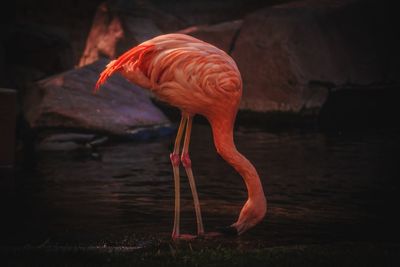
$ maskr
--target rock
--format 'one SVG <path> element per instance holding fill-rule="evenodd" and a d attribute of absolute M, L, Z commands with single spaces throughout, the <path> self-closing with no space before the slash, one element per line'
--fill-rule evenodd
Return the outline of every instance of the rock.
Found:
<path fill-rule="evenodd" d="M 0 86 L 9 86 L 9 77 L 6 77 L 9 75 L 6 75 L 7 70 L 6 63 L 4 59 L 5 58 L 5 54 L 3 40 L 0 39 Z M 0 30 L 3 30 L 1 26 L 0 25 Z"/>
<path fill-rule="evenodd" d="M 15 86 L 19 89 L 27 83 L 43 77 L 55 74 L 64 71 L 73 67 L 72 54 L 72 47 L 67 37 L 59 29 L 52 27 L 36 24 L 19 24 L 17 25 L 9 25 L 4 32 L 5 37 L 3 42 L 4 66 L 7 66 L 8 77 L 7 81 L 10 85 Z"/>
<path fill-rule="evenodd" d="M 191 1 L 172 0 L 168 1 L 157 1 L 157 7 L 165 13 L 169 14 L 177 18 L 179 18 L 182 24 L 187 26 L 180 29 L 198 25 L 211 25 L 241 19 L 245 14 L 253 12 L 261 7 L 270 6 L 277 1 L 253 0 L 233 0 L 217 1 L 213 0 Z M 161 22 L 163 20 L 157 20 Z"/>
<path fill-rule="evenodd" d="M 93 94 L 93 88 L 99 74 L 108 61 L 103 59 L 90 65 L 53 76 L 38 82 L 28 89 L 24 99 L 24 114 L 30 126 L 35 129 L 46 129 L 50 128 L 65 129 L 77 129 L 81 131 L 97 132 L 115 135 L 125 135 L 136 128 L 167 124 L 168 120 L 160 110 L 154 106 L 143 90 L 135 86 L 117 74 L 110 78 L 97 94 Z"/>
<path fill-rule="evenodd" d="M 78 143 L 87 143 L 93 140 L 97 136 L 93 134 L 73 133 L 57 133 L 59 134 L 54 134 L 46 136 L 42 141 L 46 143 L 58 143 L 72 141 Z"/>
<path fill-rule="evenodd" d="M 15 5 L 15 9 L 4 9 L 11 15 L 12 19 L 6 22 L 9 25 L 37 25 L 37 28 L 44 28 L 42 29 L 50 28 L 58 34 L 68 41 L 68 45 L 72 48 L 72 55 L 68 55 L 68 60 L 73 63 L 68 69 L 74 66 L 77 66 L 84 50 L 86 41 L 99 1 L 65 1 L 62 3 L 48 0 L 44 0 L 39 2 L 33 2 L 29 0 L 22 0 Z M 30 44 L 27 40 L 21 39 L 19 41 L 24 41 L 28 44 Z M 32 33 L 35 34 L 36 29 L 32 29 Z M 58 74 L 59 71 L 53 72 Z"/>
<path fill-rule="evenodd" d="M 397 103 L 400 96 L 400 92 L 398 86 L 391 87 L 387 86 L 381 88 L 373 84 L 367 88 L 365 86 L 357 88 L 355 85 L 331 92 L 326 102 L 320 111 L 318 118 L 318 123 L 321 129 L 334 130 L 340 130 L 379 129 L 389 129 L 398 130 L 398 116 Z"/>
<path fill-rule="evenodd" d="M 245 17 L 239 34 L 236 40 L 232 54 L 242 74 L 244 86 L 243 99 L 240 108 L 266 112 L 271 111 L 300 112 L 306 110 L 318 110 L 324 103 L 328 94 L 328 90 L 340 87 L 345 84 L 368 85 L 372 83 L 381 83 L 390 82 L 387 77 L 393 77 L 393 68 L 388 68 L 392 63 L 388 62 L 387 57 L 388 53 L 382 45 L 380 39 L 389 40 L 391 36 L 396 36 L 389 29 L 387 34 L 381 34 L 377 22 L 381 23 L 372 6 L 355 1 L 324 1 L 332 5 L 321 5 L 316 1 L 296 2 L 264 9 Z M 394 45 L 388 45 L 394 58 L 399 58 Z"/>
<path fill-rule="evenodd" d="M 95 15 L 86 43 L 84 51 L 78 66 L 84 66 L 93 62 L 100 58 L 105 56 L 112 59 L 138 44 L 166 32 L 174 31 L 182 27 L 176 18 L 158 9 L 150 3 L 145 2 L 125 1 L 119 1 L 115 2 L 105 2 L 100 4 Z"/>
<path fill-rule="evenodd" d="M 181 33 L 187 34 L 209 43 L 223 50 L 229 54 L 233 47 L 234 41 L 238 34 L 242 24 L 242 20 L 237 20 L 235 21 L 226 22 L 210 26 L 195 26 L 179 31 Z"/>
<path fill-rule="evenodd" d="M 124 25 L 124 33 L 126 37 L 118 45 L 118 54 L 122 54 L 136 45 L 141 43 L 147 40 L 157 36 L 163 34 L 163 33 L 154 22 L 154 21 L 148 18 L 138 17 L 134 17 L 125 15 L 120 17 L 122 18 Z"/>
<path fill-rule="evenodd" d="M 118 0 L 120 1 L 109 2 L 110 8 L 120 17 L 123 22 L 124 27 L 127 26 L 127 32 L 131 31 L 132 34 L 138 33 L 137 37 L 140 39 L 140 35 L 152 35 L 153 30 L 159 31 L 164 33 L 173 32 L 188 26 L 185 22 L 183 22 L 179 15 L 173 15 L 168 10 L 164 8 L 163 3 L 159 2 L 147 1 Z M 132 28 L 132 25 L 126 25 L 132 22 L 136 25 L 133 25 L 134 30 L 132 31 L 128 28 Z M 172 3 L 164 3 L 170 7 Z M 146 33 L 146 29 L 150 31 Z"/>
<path fill-rule="evenodd" d="M 17 114 L 17 94 L 16 90 L 3 88 L 0 88 L 0 123 L 1 127 L 0 136 L 0 168 L 3 166 L 14 166 L 15 161 L 16 147 L 16 135 L 15 137 Z"/>
<path fill-rule="evenodd" d="M 88 151 L 92 153 L 94 148 L 107 142 L 109 137 L 99 136 L 94 135 L 96 134 L 72 133 L 49 133 L 37 143 L 36 149 L 44 151 L 74 151 L 79 150 L 84 151 Z"/>
<path fill-rule="evenodd" d="M 108 6 L 104 3 L 99 5 L 93 21 L 92 26 L 87 39 L 85 49 L 78 65 L 81 67 L 89 64 L 94 62 L 99 59 L 101 55 L 106 56 L 110 58 L 114 58 L 116 54 L 116 49 L 117 43 L 123 36 L 123 31 L 121 21 L 117 16 L 111 12 Z"/>
<path fill-rule="evenodd" d="M 250 4 L 246 1 L 242 0 L 238 1 L 221 1 L 191 2 L 173 1 L 161 2 L 121 0 L 117 1 L 109 1 L 101 3 L 98 7 L 86 43 L 84 52 L 80 60 L 79 67 L 93 62 L 102 56 L 113 58 L 123 53 L 134 46 L 142 42 L 161 34 L 176 32 L 191 27 L 190 31 L 194 30 L 199 37 L 203 37 L 210 40 L 210 42 L 223 45 L 223 49 L 229 50 L 231 39 L 231 35 L 235 34 L 240 21 L 223 23 L 222 22 L 240 18 L 245 13 L 266 5 L 272 4 L 261 1 L 254 1 Z M 221 24 L 214 26 L 198 27 L 193 25 L 210 25 L 219 23 Z M 219 40 L 217 33 L 224 33 L 222 40 Z"/>
<path fill-rule="evenodd" d="M 64 142 L 41 142 L 37 145 L 36 149 L 42 151 L 63 151 L 61 152 L 70 151 L 82 150 L 86 148 L 84 146 L 72 141 L 66 141 Z"/>

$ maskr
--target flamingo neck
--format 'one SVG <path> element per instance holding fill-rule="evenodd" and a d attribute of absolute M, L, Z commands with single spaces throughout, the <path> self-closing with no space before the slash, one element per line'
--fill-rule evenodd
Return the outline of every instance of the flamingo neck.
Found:
<path fill-rule="evenodd" d="M 241 154 L 236 148 L 233 138 L 233 123 L 234 119 L 209 119 L 212 129 L 214 141 L 217 151 L 225 161 L 227 161 L 242 177 L 246 185 L 248 193 L 248 198 L 257 202 L 264 203 L 265 206 L 265 197 L 262 185 L 258 174 L 255 168 L 250 161 Z"/>

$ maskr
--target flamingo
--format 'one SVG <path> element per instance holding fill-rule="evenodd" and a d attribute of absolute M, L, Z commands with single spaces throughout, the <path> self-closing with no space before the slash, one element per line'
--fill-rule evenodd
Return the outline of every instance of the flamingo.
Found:
<path fill-rule="evenodd" d="M 184 239 L 191 235 L 180 234 L 180 183 L 179 166 L 181 162 L 187 175 L 192 193 L 197 225 L 197 236 L 205 236 L 199 200 L 189 154 L 189 145 L 192 127 L 193 116 L 197 114 L 204 116 L 210 124 L 217 153 L 241 175 L 247 188 L 248 198 L 241 210 L 237 221 L 220 232 L 240 235 L 262 221 L 266 213 L 267 205 L 261 181 L 255 167 L 236 148 L 233 137 L 234 124 L 242 93 L 242 79 L 237 66 L 233 59 L 223 51 L 212 45 L 196 38 L 183 34 L 165 34 L 146 41 L 122 54 L 119 58 L 110 62 L 102 72 L 93 90 L 98 91 L 100 87 L 113 73 L 119 73 L 129 81 L 142 87 L 151 90 L 160 100 L 180 109 L 181 113 L 181 118 L 175 141 L 174 148 L 170 156 L 173 171 L 175 195 L 175 209 L 172 239 Z M 184 140 L 181 155 L 180 149 L 183 136 Z"/>

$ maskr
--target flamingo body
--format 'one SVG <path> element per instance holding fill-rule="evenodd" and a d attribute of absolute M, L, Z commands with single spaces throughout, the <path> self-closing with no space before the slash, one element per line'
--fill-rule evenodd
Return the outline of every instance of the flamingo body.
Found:
<path fill-rule="evenodd" d="M 100 76 L 95 88 L 96 90 L 112 75 L 116 72 L 120 73 L 131 82 L 150 90 L 161 100 L 180 109 L 185 118 L 190 118 L 196 114 L 200 114 L 207 118 L 212 127 L 215 146 L 219 154 L 240 173 L 246 184 L 249 197 L 240 214 L 237 222 L 232 225 L 240 235 L 261 221 L 266 212 L 266 200 L 258 174 L 253 165 L 242 155 L 237 151 L 233 141 L 233 128 L 236 115 L 242 94 L 242 82 L 240 73 L 233 59 L 223 51 L 212 45 L 185 34 L 167 34 L 158 36 L 139 45 L 126 52 L 117 59 L 110 62 Z M 178 132 L 179 139 L 171 158 L 174 169 L 175 178 L 180 175 L 175 173 L 176 167 L 179 162 L 179 154 L 180 133 Z M 190 168 L 189 176 L 191 172 L 191 166 L 185 146 L 187 141 L 185 136 L 185 143 L 182 156 L 182 162 L 186 169 Z M 191 123 L 190 119 L 185 121 Z M 190 138 L 190 129 L 188 138 Z"/>
<path fill-rule="evenodd" d="M 234 61 L 223 51 L 207 43 L 184 34 L 168 34 L 159 36 L 143 43 L 127 52 L 118 59 L 110 63 L 101 75 L 96 87 L 97 89 L 110 76 L 116 71 L 120 71 L 125 78 L 142 87 L 150 89 L 158 98 L 190 114 L 200 114 L 207 117 L 218 114 L 222 111 L 226 112 L 228 107 L 232 109 L 237 109 L 242 93 L 242 84 L 239 71 Z"/>

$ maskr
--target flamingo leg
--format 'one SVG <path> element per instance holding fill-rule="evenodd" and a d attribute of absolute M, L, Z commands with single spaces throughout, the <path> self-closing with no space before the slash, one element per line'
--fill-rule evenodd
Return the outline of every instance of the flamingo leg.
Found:
<path fill-rule="evenodd" d="M 191 165 L 191 161 L 188 153 L 189 151 L 189 147 L 191 132 L 193 117 L 188 115 L 185 136 L 184 143 L 182 151 L 181 160 L 186 172 L 192 192 L 195 210 L 196 215 L 197 227 L 197 232 L 199 236 L 204 235 L 204 230 L 201 213 L 200 205 L 199 201 L 195 182 Z"/>
<path fill-rule="evenodd" d="M 182 115 L 176 138 L 173 152 L 170 155 L 171 163 L 172 163 L 174 179 L 175 197 L 175 203 L 174 224 L 172 234 L 172 238 L 175 239 L 179 237 L 180 233 L 179 231 L 180 227 L 180 179 L 179 168 L 180 160 L 179 155 L 180 145 L 187 118 L 186 115 Z"/>

